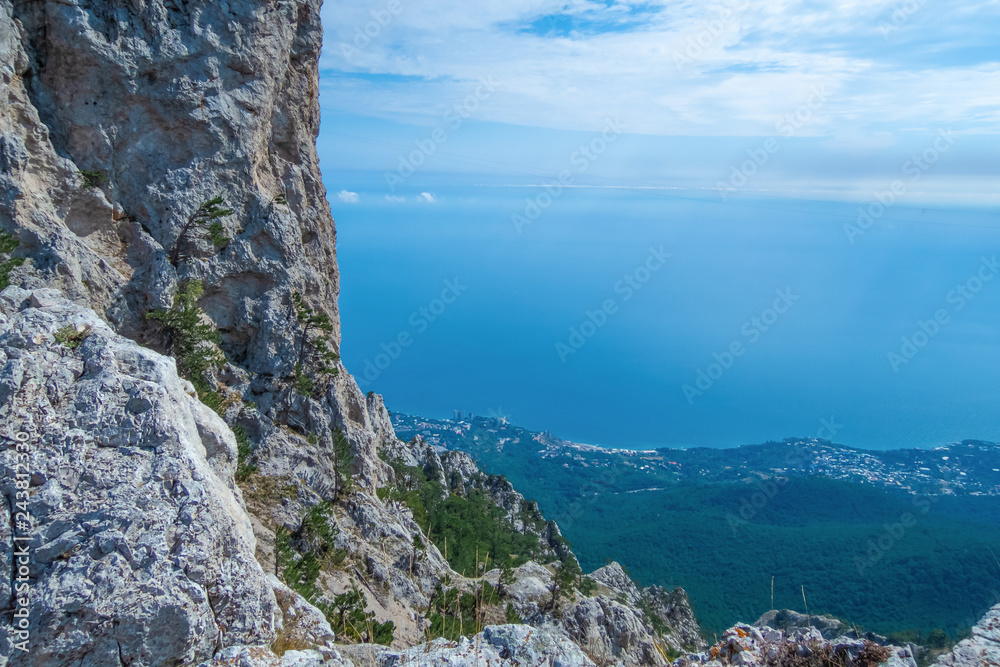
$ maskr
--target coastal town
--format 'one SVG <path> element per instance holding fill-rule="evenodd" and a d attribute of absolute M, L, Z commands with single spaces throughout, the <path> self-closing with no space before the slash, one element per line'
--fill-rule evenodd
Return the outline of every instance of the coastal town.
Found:
<path fill-rule="evenodd" d="M 952 443 L 931 449 L 861 450 L 817 438 L 796 438 L 726 449 L 705 448 L 632 450 L 571 442 L 547 432 L 534 432 L 514 425 L 504 416 L 477 416 L 456 410 L 452 419 L 432 419 L 396 413 L 392 417 L 397 434 L 407 440 L 418 436 L 435 447 L 466 451 L 474 455 L 500 451 L 519 458 L 535 456 L 570 467 L 615 469 L 620 475 L 627 473 L 630 480 L 648 478 L 648 486 L 636 488 L 654 489 L 671 482 L 688 481 L 720 482 L 751 481 L 767 478 L 811 475 L 866 484 L 910 494 L 1000 496 L 1000 444 L 973 440 Z"/>

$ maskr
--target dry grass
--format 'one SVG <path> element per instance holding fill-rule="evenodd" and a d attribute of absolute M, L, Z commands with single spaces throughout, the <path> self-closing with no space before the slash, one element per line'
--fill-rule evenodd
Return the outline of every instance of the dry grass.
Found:
<path fill-rule="evenodd" d="M 271 522 L 269 509 L 281 505 L 285 499 L 296 499 L 298 495 L 298 486 L 294 477 L 290 475 L 279 477 L 270 477 L 254 472 L 239 484 L 246 502 L 251 511 L 263 521 Z M 267 526 L 273 529 L 274 525 Z"/>

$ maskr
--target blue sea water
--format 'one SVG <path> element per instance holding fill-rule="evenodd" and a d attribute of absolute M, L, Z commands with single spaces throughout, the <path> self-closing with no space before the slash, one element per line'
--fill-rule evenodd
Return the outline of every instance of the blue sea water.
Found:
<path fill-rule="evenodd" d="M 526 198 L 540 201 L 541 187 L 435 186 L 431 203 L 409 193 L 404 201 L 388 201 L 383 184 L 372 181 L 356 203 L 334 201 L 342 291 L 343 359 L 364 390 L 383 394 L 391 410 L 434 417 L 449 417 L 455 408 L 478 414 L 503 414 L 522 426 L 580 442 L 628 448 L 709 446 L 724 447 L 799 436 L 818 436 L 862 448 L 930 447 L 968 438 L 1000 441 L 1000 279 L 992 259 L 1000 255 L 1000 220 L 997 210 L 892 206 L 852 240 L 844 226 L 857 223 L 859 203 L 737 197 L 725 202 L 713 192 L 579 188 L 564 190 L 540 211 L 526 210 Z M 515 213 L 531 223 L 517 229 Z"/>

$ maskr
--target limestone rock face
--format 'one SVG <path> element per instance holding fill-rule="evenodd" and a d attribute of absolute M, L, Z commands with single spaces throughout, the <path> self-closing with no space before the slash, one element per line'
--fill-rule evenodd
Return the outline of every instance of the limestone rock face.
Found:
<path fill-rule="evenodd" d="M 30 634 L 27 653 L 16 648 L 19 638 L 5 623 L 0 635 L 0 655 L 10 656 L 10 665 L 111 664 L 164 665 L 198 662 L 231 645 L 271 644 L 279 611 L 272 588 L 254 557 L 255 538 L 233 479 L 237 442 L 224 422 L 195 398 L 192 385 L 178 377 L 173 361 L 117 335 L 92 311 L 77 306 L 54 290 L 27 291 L 12 286 L 0 293 L 0 481 L 8 513 L 24 511 L 31 519 L 16 522 L 12 535 L 8 521 L 0 522 L 0 614 L 16 613 L 10 589 L 12 550 L 17 550 L 28 593 Z M 76 340 L 58 342 L 72 333 Z"/>
<path fill-rule="evenodd" d="M 254 373 L 286 375 L 295 361 L 290 295 L 297 291 L 334 322 L 333 347 L 339 346 L 335 233 L 313 143 L 319 126 L 317 65 L 322 37 L 319 15 L 321 0 L 295 0 L 180 3 L 164 0 L 124 2 L 0 2 L 0 136 L 0 221 L 22 241 L 18 252 L 31 259 L 22 270 L 25 282 L 60 287 L 75 301 L 92 306 L 121 333 L 140 340 L 149 333 L 142 318 L 149 309 L 169 306 L 179 279 L 200 277 L 207 287 L 202 305 L 221 330 L 229 356 Z M 217 248 L 202 233 L 180 237 L 183 226 L 201 204 L 219 195 L 233 214 L 219 219 L 228 242 Z M 170 261 L 180 239 L 179 262 Z"/>
<path fill-rule="evenodd" d="M 483 632 L 471 639 L 463 637 L 459 643 L 439 640 L 405 651 L 384 651 L 377 657 L 377 664 L 381 667 L 400 667 L 404 665 L 464 667 L 476 667 L 484 665 L 551 665 L 555 667 L 594 667 L 595 663 L 575 644 L 559 632 L 546 629 L 541 630 L 524 625 L 487 626 Z"/>
<path fill-rule="evenodd" d="M 883 644 L 887 641 L 886 637 L 870 632 L 859 634 L 854 627 L 835 618 L 823 615 L 808 615 L 787 609 L 767 611 L 753 624 L 758 627 L 768 627 L 785 630 L 812 628 L 818 630 L 825 639 L 831 639 L 843 636 L 870 640 Z"/>
<path fill-rule="evenodd" d="M 667 652 L 682 653 L 705 646 L 699 628 L 684 592 L 679 588 L 671 594 L 656 586 L 640 590 L 618 563 L 612 562 L 588 575 L 599 585 L 596 597 L 578 596 L 562 610 L 561 614 L 555 614 L 550 622 L 563 630 L 575 641 L 599 664 L 615 664 L 627 667 L 642 665 L 667 665 Z"/>
<path fill-rule="evenodd" d="M 647 603 L 652 612 L 658 615 L 667 627 L 671 628 L 671 636 L 681 648 L 687 649 L 704 647 L 706 643 L 702 635 L 700 626 L 696 618 L 687 593 L 683 588 L 677 587 L 670 591 L 658 586 L 651 586 L 642 589 L 642 597 Z"/>
<path fill-rule="evenodd" d="M 593 572 L 589 575 L 595 582 L 615 591 L 629 604 L 636 604 L 641 598 L 641 593 L 633 581 L 618 562 L 612 562 Z"/>
<path fill-rule="evenodd" d="M 667 661 L 657 648 L 656 638 L 646 626 L 642 615 L 633 608 L 604 596 L 584 598 L 564 611 L 556 623 L 598 663 L 622 665 L 628 667 L 642 665 L 665 665 Z"/>
<path fill-rule="evenodd" d="M 972 628 L 971 637 L 957 644 L 951 652 L 940 658 L 935 662 L 935 667 L 954 667 L 993 666 L 1000 665 L 1000 604 L 993 607 L 979 623 Z"/>
<path fill-rule="evenodd" d="M 844 636 L 825 638 L 819 629 L 811 626 L 785 629 L 737 624 L 723 633 L 721 640 L 705 652 L 683 656 L 673 663 L 675 667 L 722 667 L 732 665 L 751 667 L 766 667 L 770 665 L 821 664 L 837 667 L 863 666 L 868 667 L 917 667 L 916 661 L 909 648 L 882 645 L 871 640 Z"/>

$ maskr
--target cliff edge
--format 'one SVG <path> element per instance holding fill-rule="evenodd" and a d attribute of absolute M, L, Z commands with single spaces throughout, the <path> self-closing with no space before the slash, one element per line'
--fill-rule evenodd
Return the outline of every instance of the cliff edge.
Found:
<path fill-rule="evenodd" d="M 417 645 L 451 651 L 489 645 L 501 661 L 552 659 L 568 664 L 658 664 L 702 642 L 685 595 L 640 591 L 619 577 L 584 577 L 560 532 L 503 479 L 482 474 L 468 457 L 397 440 L 381 397 L 362 393 L 341 362 L 336 235 L 314 149 L 319 123 L 317 66 L 322 38 L 318 0 L 207 3 L 169 0 L 0 2 L 0 454 L 8 522 L 0 522 L 4 576 L 0 578 L 0 665 L 230 665 L 391 664 Z M 469 545 L 447 544 L 447 524 L 472 508 L 484 517 L 479 529 L 504 537 L 469 563 Z"/>

